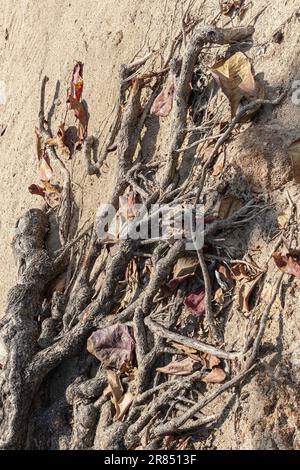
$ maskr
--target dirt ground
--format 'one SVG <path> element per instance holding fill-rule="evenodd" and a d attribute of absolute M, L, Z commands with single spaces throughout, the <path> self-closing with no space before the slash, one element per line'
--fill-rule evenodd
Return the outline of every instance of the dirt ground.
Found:
<path fill-rule="evenodd" d="M 89 133 L 98 137 L 101 146 L 110 123 L 110 119 L 118 90 L 118 75 L 120 65 L 129 61 L 138 53 L 143 54 L 150 50 L 163 50 L 179 28 L 181 15 L 180 2 L 151 0 L 53 0 L 36 2 L 32 0 L 7 1 L 0 0 L 0 56 L 1 64 L 0 79 L 5 85 L 5 103 L 0 105 L 0 126 L 5 129 L 0 138 L 0 183 L 1 193 L 0 232 L 0 316 L 4 313 L 8 289 L 14 284 L 16 272 L 10 245 L 13 229 L 17 219 L 26 209 L 39 206 L 40 200 L 28 192 L 28 186 L 37 181 L 34 127 L 37 123 L 41 81 L 46 74 L 49 78 L 46 107 L 49 111 L 48 119 L 53 129 L 57 129 L 66 112 L 65 99 L 73 64 L 78 60 L 83 61 L 85 82 L 83 96 L 90 114 Z M 214 406 L 213 411 L 225 408 L 224 418 L 213 431 L 199 437 L 197 448 L 209 449 L 300 448 L 300 437 L 298 433 L 299 417 L 297 407 L 300 373 L 297 367 L 293 368 L 291 358 L 300 338 L 299 293 L 297 281 L 287 282 L 284 286 L 285 303 L 274 307 L 264 346 L 268 363 L 265 372 L 226 403 L 226 395 Z M 264 1 L 252 0 L 241 23 L 246 25 L 251 21 L 255 23 L 254 45 L 247 53 L 252 60 L 256 72 L 265 83 L 270 98 L 292 85 L 293 81 L 300 78 L 300 16 L 291 16 L 299 6 L 298 0 L 284 0 Z M 88 219 L 93 219 L 98 205 L 108 198 L 114 182 L 115 154 L 110 155 L 106 172 L 101 178 L 87 176 L 80 152 L 76 152 L 70 164 L 74 177 L 76 194 L 81 214 L 81 226 Z M 269 214 L 261 219 L 261 226 L 253 225 L 244 233 L 239 233 L 241 254 L 246 246 L 256 254 L 255 261 L 259 266 L 264 266 L 273 250 L 262 234 L 273 229 L 275 215 Z M 258 125 L 271 124 L 285 130 L 300 128 L 300 106 L 293 103 L 291 90 L 282 104 L 273 110 L 267 106 L 255 119 Z M 278 212 L 288 207 L 284 190 L 288 190 L 296 205 L 300 205 L 300 191 L 292 181 L 269 195 Z M 202 24 L 208 24 L 219 11 L 219 0 L 198 0 L 192 10 Z M 246 320 L 242 315 L 234 318 L 227 328 L 226 342 L 241 341 L 238 334 Z M 157 154 L 164 162 L 168 137 L 162 130 L 156 143 Z M 228 249 L 232 257 L 240 255 L 234 239 Z M 269 285 L 276 271 L 273 267 L 265 284 L 267 298 Z M 278 29 L 284 34 L 280 43 L 271 40 Z M 233 24 L 226 16 L 218 24 Z M 156 124 L 149 122 L 150 138 Z M 69 123 L 76 124 L 69 115 Z M 240 24 L 236 18 L 233 25 Z"/>

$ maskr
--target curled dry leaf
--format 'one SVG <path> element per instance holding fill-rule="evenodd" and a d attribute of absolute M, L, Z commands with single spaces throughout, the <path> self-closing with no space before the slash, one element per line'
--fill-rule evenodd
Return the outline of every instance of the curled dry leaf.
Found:
<path fill-rule="evenodd" d="M 199 364 L 190 357 L 187 358 L 179 361 L 175 361 L 171 362 L 167 365 L 156 369 L 158 373 L 159 372 L 164 373 L 169 375 L 184 376 L 189 375 L 201 367 Z"/>
<path fill-rule="evenodd" d="M 300 139 L 297 140 L 291 144 L 288 150 L 289 154 L 292 164 L 294 179 L 296 183 L 300 183 Z"/>
<path fill-rule="evenodd" d="M 196 258 L 188 257 L 182 257 L 177 260 L 174 266 L 173 271 L 173 278 L 167 283 L 167 287 L 172 291 L 179 287 L 177 286 L 186 280 L 194 276 L 199 264 L 198 260 Z"/>
<path fill-rule="evenodd" d="M 49 158 L 47 154 L 46 153 L 45 148 L 43 144 L 43 141 L 42 136 L 38 128 L 35 128 L 36 142 L 37 153 L 38 159 L 38 170 L 40 178 L 43 181 L 50 181 L 53 175 L 53 171 L 51 167 Z"/>
<path fill-rule="evenodd" d="M 89 338 L 87 344 L 87 348 L 89 352 L 99 359 L 105 367 L 111 367 L 121 370 L 128 365 L 132 363 L 134 358 L 135 344 L 130 328 L 126 325 L 122 324 L 117 324 L 95 331 Z"/>
<path fill-rule="evenodd" d="M 173 82 L 171 82 L 167 84 L 166 85 L 159 95 L 158 95 L 153 104 L 152 111 L 156 116 L 165 117 L 169 115 L 172 110 L 173 104 L 174 86 Z"/>
<path fill-rule="evenodd" d="M 232 195 L 231 195 L 222 199 L 220 204 L 218 216 L 222 219 L 227 219 L 229 218 L 243 206 L 243 204 L 241 200 L 236 197 Z"/>
<path fill-rule="evenodd" d="M 64 123 L 61 123 L 58 130 L 57 134 L 58 135 L 54 138 L 47 139 L 46 144 L 48 145 L 57 147 L 59 153 L 62 157 L 66 159 L 70 159 L 70 150 L 65 143 L 64 138 L 65 140 L 65 136 Z"/>
<path fill-rule="evenodd" d="M 79 100 L 80 102 L 83 89 L 83 65 L 81 62 L 77 62 L 73 70 L 71 84 L 71 94 L 78 102 Z"/>
<path fill-rule="evenodd" d="M 206 289 L 202 288 L 195 292 L 190 294 L 185 298 L 184 303 L 187 308 L 192 312 L 197 315 L 201 315 L 205 313 L 205 290 Z"/>
<path fill-rule="evenodd" d="M 87 133 L 88 117 L 86 109 L 83 103 L 78 101 L 71 95 L 69 95 L 67 99 L 67 103 L 69 103 L 71 108 L 74 112 L 75 117 L 78 119 L 79 123 L 77 133 L 77 141 L 76 146 L 82 145 Z"/>
<path fill-rule="evenodd" d="M 34 184 L 30 185 L 28 189 L 31 194 L 37 195 L 43 197 L 43 198 L 47 203 L 50 207 L 54 208 L 58 206 L 59 205 L 61 200 L 61 196 L 60 192 L 57 187 L 56 187 L 49 182 L 47 181 L 42 181 L 43 186 L 41 186 Z"/>
<path fill-rule="evenodd" d="M 265 96 L 263 85 L 255 79 L 253 75 L 250 62 L 246 55 L 241 52 L 237 52 L 228 59 L 223 59 L 214 65 L 211 70 L 213 77 L 229 100 L 231 109 L 232 118 L 237 114 L 241 102 L 245 97 L 249 102 Z M 247 121 L 252 115 L 258 111 L 259 107 L 245 117 Z"/>
<path fill-rule="evenodd" d="M 217 304 L 221 305 L 223 304 L 225 299 L 224 298 L 224 294 L 222 289 L 220 287 L 215 293 L 214 300 Z"/>
<path fill-rule="evenodd" d="M 299 279 L 300 279 L 300 254 L 298 253 L 290 253 L 286 250 L 287 251 L 276 252 L 273 254 L 273 258 L 277 267 L 283 272 L 287 274 L 292 275 Z"/>
<path fill-rule="evenodd" d="M 219 368 L 215 368 L 205 376 L 201 381 L 205 383 L 220 384 L 225 381 L 226 377 L 226 374 L 223 369 Z"/>
<path fill-rule="evenodd" d="M 247 264 L 241 263 L 234 264 L 231 269 L 232 278 L 240 282 L 239 289 L 239 305 L 241 309 L 245 314 L 251 311 L 251 307 L 250 305 L 252 294 L 257 285 L 261 279 L 264 273 L 260 271 L 258 267 L 254 265 Z"/>

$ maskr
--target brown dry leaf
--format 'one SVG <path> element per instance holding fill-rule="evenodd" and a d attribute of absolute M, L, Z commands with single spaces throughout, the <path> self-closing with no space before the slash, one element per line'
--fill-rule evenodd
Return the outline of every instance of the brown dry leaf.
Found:
<path fill-rule="evenodd" d="M 241 8 L 242 4 L 242 0 L 222 0 L 221 3 L 221 13 L 227 16 L 230 16 L 235 10 L 239 10 Z"/>
<path fill-rule="evenodd" d="M 53 175 L 53 171 L 51 167 L 49 158 L 47 154 L 46 153 L 45 148 L 43 142 L 42 134 L 41 133 L 37 127 L 35 127 L 36 142 L 36 146 L 38 159 L 38 170 L 40 178 L 43 181 L 50 181 Z"/>
<path fill-rule="evenodd" d="M 250 102 L 259 98 L 263 98 L 265 93 L 262 84 L 256 81 L 252 73 L 252 70 L 250 62 L 246 55 L 241 52 L 237 52 L 228 59 L 223 59 L 214 65 L 211 70 L 214 78 L 229 100 L 231 109 L 232 118 L 236 115 L 242 99 L 245 98 Z M 250 118 L 259 108 L 249 114 L 246 120 Z"/>
<path fill-rule="evenodd" d="M 119 374 L 111 369 L 107 369 L 108 388 L 109 386 L 108 392 L 112 397 L 112 402 L 115 408 L 116 412 L 115 419 L 119 421 L 122 421 L 126 414 L 135 396 L 129 391 L 124 394 L 123 386 L 122 385 Z"/>
<path fill-rule="evenodd" d="M 300 139 L 297 140 L 291 144 L 288 150 L 290 159 L 291 159 L 294 177 L 294 179 L 296 183 L 300 183 Z"/>
<path fill-rule="evenodd" d="M 260 273 L 255 277 L 250 280 L 243 283 L 240 288 L 239 295 L 239 305 L 242 311 L 242 312 L 247 313 L 251 311 L 250 303 L 251 299 L 251 296 L 255 288 L 261 279 L 264 273 Z"/>
<path fill-rule="evenodd" d="M 44 198 L 44 195 L 45 191 L 44 187 L 39 186 L 35 184 L 31 184 L 28 188 L 28 189 L 31 194 L 38 195 Z"/>
<path fill-rule="evenodd" d="M 53 185 L 49 182 L 47 181 L 43 181 L 43 184 L 45 189 L 44 198 L 47 203 L 50 207 L 54 208 L 60 205 L 61 199 L 61 194 L 59 190 Z"/>
<path fill-rule="evenodd" d="M 70 159 L 70 150 L 65 143 L 64 139 L 65 139 L 64 123 L 61 123 L 58 130 L 57 134 L 58 135 L 54 138 L 47 139 L 46 144 L 48 145 L 57 147 L 59 153 L 62 157 L 66 159 Z"/>
<path fill-rule="evenodd" d="M 75 117 L 78 119 L 79 123 L 77 134 L 77 141 L 76 146 L 82 145 L 82 144 L 87 133 L 88 117 L 86 109 L 83 103 L 76 100 L 73 96 L 69 95 L 67 99 L 67 103 L 69 103 L 71 108 L 74 112 Z"/>
<path fill-rule="evenodd" d="M 236 263 L 231 267 L 231 271 L 233 279 L 237 281 L 239 281 L 245 279 L 249 280 L 251 276 L 248 269 L 247 270 L 247 265 L 243 263 Z"/>
<path fill-rule="evenodd" d="M 163 367 L 157 368 L 156 371 L 170 375 L 183 376 L 189 375 L 193 372 L 199 368 L 199 363 L 197 364 L 198 363 L 191 358 L 189 356 L 188 358 L 178 361 L 174 361 Z"/>
<path fill-rule="evenodd" d="M 71 86 L 71 94 L 78 102 L 79 100 L 80 102 L 83 89 L 83 77 L 82 79 L 83 73 L 83 65 L 81 62 L 77 62 L 74 67 L 72 75 Z"/>
<path fill-rule="evenodd" d="M 127 365 L 132 363 L 134 358 L 135 344 L 132 334 L 131 329 L 126 325 L 120 323 L 95 331 L 89 338 L 87 344 L 87 350 L 101 361 L 105 367 L 112 367 L 121 370 Z"/>
<path fill-rule="evenodd" d="M 290 215 L 286 212 L 280 212 L 277 218 L 278 225 L 280 229 L 284 229 L 288 224 L 290 219 Z"/>
<path fill-rule="evenodd" d="M 225 266 L 221 265 L 218 270 L 221 279 L 227 286 L 228 290 L 232 289 L 234 287 L 235 283 L 233 279 L 231 271 Z"/>
<path fill-rule="evenodd" d="M 205 383 L 220 384 L 225 381 L 226 377 L 226 374 L 223 369 L 219 368 L 215 368 L 205 376 L 201 381 Z"/>
<path fill-rule="evenodd" d="M 130 392 L 126 392 L 123 396 L 118 403 L 118 411 L 116 414 L 116 419 L 119 421 L 123 421 L 124 418 L 127 412 L 133 401 L 134 397 L 134 395 Z"/>
<path fill-rule="evenodd" d="M 199 352 L 195 349 L 181 344 L 174 342 L 169 343 L 176 349 L 177 349 L 182 352 L 183 352 L 188 356 L 197 361 L 199 360 Z"/>
<path fill-rule="evenodd" d="M 173 104 L 174 86 L 173 82 L 169 82 L 157 97 L 154 102 L 153 104 L 152 111 L 156 116 L 163 117 L 167 117 L 170 113 L 172 110 Z"/>
<path fill-rule="evenodd" d="M 222 289 L 220 287 L 216 292 L 214 298 L 214 300 L 217 304 L 222 305 L 224 302 L 224 294 Z"/>
<path fill-rule="evenodd" d="M 201 359 L 203 362 L 203 363 L 207 369 L 212 369 L 220 364 L 221 360 L 217 357 L 214 355 L 210 353 L 201 353 Z"/>
<path fill-rule="evenodd" d="M 278 252 L 273 253 L 273 258 L 277 267 L 283 272 L 287 274 L 292 275 L 299 279 L 300 279 L 300 257 L 299 253 L 290 253 L 283 250 L 284 251 Z"/>
<path fill-rule="evenodd" d="M 220 204 L 218 216 L 222 219 L 227 219 L 229 218 L 242 207 L 243 207 L 243 204 L 241 200 L 234 196 L 230 195 L 222 199 Z"/>
<path fill-rule="evenodd" d="M 199 266 L 199 262 L 195 258 L 189 257 L 183 257 L 178 259 L 174 266 L 173 271 L 173 278 L 167 283 L 167 287 L 172 291 L 179 287 L 177 286 L 187 279 L 194 276 L 198 266 Z"/>

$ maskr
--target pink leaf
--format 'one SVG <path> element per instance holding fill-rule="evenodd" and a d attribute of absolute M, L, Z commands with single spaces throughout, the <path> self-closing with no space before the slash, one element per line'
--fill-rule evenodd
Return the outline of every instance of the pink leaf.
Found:
<path fill-rule="evenodd" d="M 205 313 L 205 290 L 202 288 L 200 289 L 194 293 L 189 294 L 186 298 L 184 302 L 185 305 L 189 310 L 198 315 L 201 315 Z"/>

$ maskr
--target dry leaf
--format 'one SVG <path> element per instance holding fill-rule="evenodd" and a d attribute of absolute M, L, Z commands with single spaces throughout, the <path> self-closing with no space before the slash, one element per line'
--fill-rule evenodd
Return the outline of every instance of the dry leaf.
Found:
<path fill-rule="evenodd" d="M 118 411 L 116 415 L 116 419 L 120 421 L 122 421 L 126 414 L 133 401 L 134 397 L 134 395 L 130 392 L 126 392 L 123 396 L 118 403 Z"/>
<path fill-rule="evenodd" d="M 204 288 L 202 288 L 193 293 L 189 294 L 185 299 L 184 303 L 187 308 L 192 312 L 198 315 L 201 315 L 205 313 L 205 292 Z"/>
<path fill-rule="evenodd" d="M 180 284 L 190 277 L 193 277 L 199 265 L 199 261 L 194 258 L 190 257 L 183 257 L 178 259 L 174 266 L 173 271 L 173 278 L 167 283 L 167 287 L 172 291 L 176 289 L 178 286 Z"/>
<path fill-rule="evenodd" d="M 163 367 L 157 368 L 156 371 L 170 375 L 183 376 L 189 375 L 190 374 L 196 370 L 199 369 L 199 362 L 197 366 L 197 362 L 192 359 L 193 358 L 188 357 L 188 358 L 178 361 L 174 361 Z"/>
<path fill-rule="evenodd" d="M 278 225 L 280 229 L 284 229 L 288 224 L 290 219 L 290 215 L 286 212 L 280 212 L 277 218 Z"/>
<path fill-rule="evenodd" d="M 214 297 L 214 301 L 220 305 L 222 305 L 224 302 L 224 294 L 222 289 L 220 287 L 216 292 Z"/>
<path fill-rule="evenodd" d="M 222 13 L 227 16 L 230 16 L 235 10 L 239 10 L 241 8 L 242 4 L 242 0 L 223 0 L 221 3 L 221 13 Z"/>
<path fill-rule="evenodd" d="M 174 86 L 173 81 L 172 83 L 168 83 L 155 100 L 153 104 L 152 111 L 156 116 L 165 117 L 169 115 L 172 110 L 173 104 Z"/>
<path fill-rule="evenodd" d="M 83 65 L 81 62 L 77 62 L 73 70 L 71 84 L 71 94 L 78 102 L 79 100 L 80 102 L 83 89 L 83 77 L 82 79 L 83 71 Z"/>
<path fill-rule="evenodd" d="M 134 358 L 135 343 L 132 336 L 131 330 L 127 325 L 121 324 L 117 324 L 96 331 L 88 338 L 87 347 L 88 351 L 100 360 L 105 367 L 112 367 L 120 370 L 130 363 L 132 363 Z"/>
<path fill-rule="evenodd" d="M 300 279 L 300 256 L 298 253 L 294 254 L 288 253 L 290 252 L 286 252 L 282 251 L 284 252 L 276 252 L 273 254 L 273 258 L 277 267 L 283 272 L 287 274 L 295 276 L 295 277 Z"/>
<path fill-rule="evenodd" d="M 71 95 L 69 95 L 67 99 L 67 103 L 69 103 L 71 108 L 74 112 L 75 117 L 78 119 L 79 123 L 77 134 L 77 140 L 76 147 L 78 147 L 78 145 L 82 145 L 82 144 L 87 133 L 88 117 L 86 109 L 82 102 L 76 101 L 78 100 Z"/>
<path fill-rule="evenodd" d="M 220 384 L 225 381 L 226 377 L 226 373 L 222 369 L 218 368 L 215 368 L 205 376 L 202 380 L 202 382 L 216 384 Z"/>
<path fill-rule="evenodd" d="M 203 363 L 207 369 L 212 369 L 220 364 L 221 360 L 217 357 L 214 355 L 210 353 L 201 353 L 201 359 L 203 362 Z"/>
<path fill-rule="evenodd" d="M 58 130 L 57 134 L 58 135 L 54 138 L 47 139 L 46 144 L 48 145 L 57 147 L 59 153 L 62 157 L 66 159 L 70 159 L 70 150 L 65 143 L 64 139 L 65 139 L 64 123 L 61 123 Z"/>
<path fill-rule="evenodd" d="M 295 183 L 300 183 L 300 139 L 297 140 L 291 144 L 288 150 L 292 165 Z"/>
<path fill-rule="evenodd" d="M 36 142 L 38 161 L 38 168 L 40 179 L 43 181 L 50 181 L 53 175 L 53 171 L 51 167 L 49 158 L 44 148 L 42 136 L 38 128 L 35 128 Z"/>
<path fill-rule="evenodd" d="M 243 204 L 241 200 L 234 196 L 230 195 L 222 199 L 220 204 L 218 216 L 222 219 L 227 219 L 229 218 L 242 207 L 243 207 Z"/>
<path fill-rule="evenodd" d="M 171 346 L 172 346 L 180 351 L 185 353 L 188 356 L 197 361 L 199 360 L 199 352 L 195 349 L 181 344 L 174 342 L 170 342 Z"/>
<path fill-rule="evenodd" d="M 250 280 L 243 283 L 240 288 L 239 295 L 239 305 L 242 311 L 242 312 L 247 313 L 251 311 L 250 303 L 251 299 L 251 296 L 255 288 L 259 282 L 263 274 L 264 273 L 260 273 L 260 274 Z"/>
<path fill-rule="evenodd" d="M 223 59 L 214 65 L 211 70 L 214 78 L 229 100 L 231 109 L 232 118 L 236 115 L 243 98 L 246 98 L 249 102 L 264 97 L 264 89 L 261 83 L 255 80 L 254 76 L 253 76 L 250 62 L 246 55 L 241 52 L 237 52 L 228 59 Z M 250 118 L 259 108 L 249 114 L 246 120 Z"/>
<path fill-rule="evenodd" d="M 122 301 L 119 308 L 116 313 L 123 310 L 131 303 L 139 285 L 139 276 L 137 260 L 136 258 L 132 258 L 127 267 L 125 275 L 126 287 L 125 293 L 123 296 Z"/>

